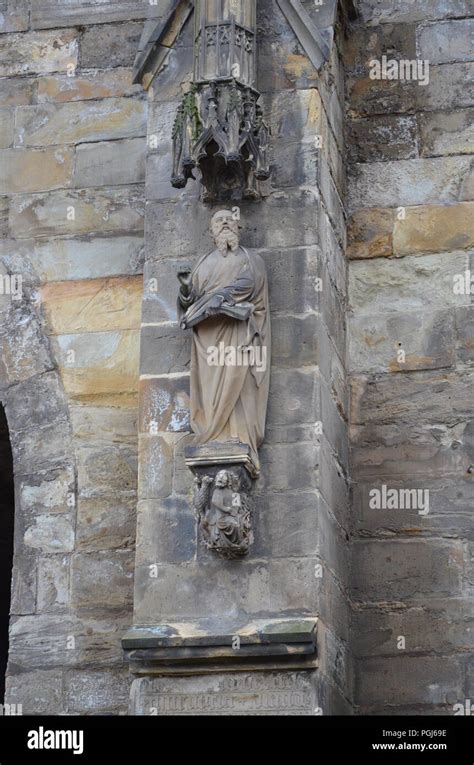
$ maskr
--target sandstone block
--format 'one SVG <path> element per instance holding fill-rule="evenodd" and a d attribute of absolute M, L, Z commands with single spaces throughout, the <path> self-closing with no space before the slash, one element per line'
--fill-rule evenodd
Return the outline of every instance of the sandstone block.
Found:
<path fill-rule="evenodd" d="M 125 607 L 132 602 L 134 553 L 127 551 L 120 551 L 114 552 L 108 551 L 104 553 L 77 553 L 72 557 L 71 568 L 71 601 L 76 606 Z"/>
<path fill-rule="evenodd" d="M 474 245 L 474 204 L 470 202 L 463 202 L 452 205 L 422 205 L 407 209 L 405 220 L 395 220 L 393 239 L 394 254 L 398 255 L 450 251 L 461 249 L 466 249 Z"/>
<path fill-rule="evenodd" d="M 401 601 L 415 603 L 424 603 L 427 598 L 443 596 L 461 595 L 463 562 L 462 545 L 459 541 L 415 540 L 392 541 L 371 540 L 367 541 L 357 540 L 354 545 L 354 596 L 357 601 Z"/>
<path fill-rule="evenodd" d="M 472 61 L 472 39 L 474 32 L 474 19 L 466 18 L 458 21 L 450 20 L 418 27 L 417 32 L 417 40 L 418 50 L 421 57 L 429 60 L 431 64 L 441 64 L 468 61 Z"/>
<path fill-rule="evenodd" d="M 71 192 L 59 191 L 48 194 L 26 195 L 11 201 L 9 222 L 12 235 L 19 238 L 35 236 L 62 235 L 71 236 L 92 233 L 113 232 L 128 234 L 132 231 L 142 231 L 144 211 L 141 192 L 135 187 L 130 188 L 124 187 L 116 189 Z"/>
<path fill-rule="evenodd" d="M 352 210 L 362 207 L 366 208 L 377 207 L 394 207 L 455 202 L 458 197 L 459 186 L 469 173 L 470 165 L 469 157 L 454 157 L 416 159 L 397 162 L 383 162 L 359 164 L 354 169 L 354 180 L 350 187 L 349 204 Z"/>
<path fill-rule="evenodd" d="M 73 166 L 73 154 L 71 149 L 56 147 L 55 148 L 35 150 L 10 149 L 0 152 L 0 162 L 2 166 L 2 175 L 0 179 L 0 193 L 6 194 L 39 192 L 63 188 L 69 186 L 71 182 Z"/>
<path fill-rule="evenodd" d="M 64 29 L 57 33 L 45 32 L 34 32 L 28 35 L 16 34 L 7 35 L 2 41 L 2 50 L 0 54 L 0 77 L 7 77 L 37 73 L 66 72 L 70 66 L 76 67 L 78 60 L 78 52 L 77 31 Z"/>
<path fill-rule="evenodd" d="M 121 141 L 101 142 L 89 144 L 82 144 L 77 147 L 74 175 L 74 184 L 76 188 L 90 187 L 111 186 L 140 183 L 145 181 L 145 165 L 146 145 L 144 137 Z"/>
<path fill-rule="evenodd" d="M 37 100 L 38 104 L 78 101 L 106 98 L 129 96 L 140 93 L 140 85 L 132 85 L 132 72 L 130 68 L 119 68 L 110 70 L 98 70 L 85 74 L 77 74 L 73 77 L 61 74 L 41 76 L 37 82 Z"/>
<path fill-rule="evenodd" d="M 141 311 L 142 277 L 120 277 L 109 279 L 91 279 L 80 281 L 53 282 L 44 286 L 41 290 L 41 301 L 47 318 L 49 331 L 54 334 L 69 334 L 85 332 L 102 332 L 118 330 L 136 330 L 140 329 Z"/>
<path fill-rule="evenodd" d="M 87 142 L 142 136 L 146 134 L 146 105 L 144 101 L 131 98 L 107 98 L 103 100 L 60 103 L 18 107 L 16 124 L 19 146 L 42 146 L 71 143 L 75 144 Z"/>
<path fill-rule="evenodd" d="M 139 334 L 137 330 L 112 332 L 94 333 L 92 343 L 90 333 L 62 335 L 56 337 L 54 343 L 65 389 L 69 396 L 84 403 L 104 405 L 120 405 L 127 406 L 138 390 Z"/>

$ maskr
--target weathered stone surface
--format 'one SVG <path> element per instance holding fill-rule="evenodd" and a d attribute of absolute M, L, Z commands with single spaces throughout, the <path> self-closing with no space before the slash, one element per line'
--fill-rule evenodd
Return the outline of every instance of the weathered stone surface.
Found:
<path fill-rule="evenodd" d="M 273 425 L 290 425 L 304 423 L 314 424 L 320 420 L 319 397 L 319 384 L 314 369 L 307 368 L 302 370 L 277 370 L 272 369 L 270 387 L 267 422 Z"/>
<path fill-rule="evenodd" d="M 383 601 L 425 602 L 427 598 L 445 595 L 461 595 L 463 567 L 463 545 L 457 541 L 448 541 L 432 540 L 427 544 L 422 540 L 403 540 L 396 541 L 382 540 L 357 540 L 354 544 L 354 572 L 353 591 L 355 599 L 374 602 Z"/>
<path fill-rule="evenodd" d="M 348 468 L 347 426 L 341 415 L 341 413 L 327 384 L 323 379 L 320 383 L 321 391 L 321 421 L 323 425 L 323 435 L 328 441 L 337 457 L 339 462 L 347 472 Z M 322 448 L 327 448 L 327 444 L 322 442 Z"/>
<path fill-rule="evenodd" d="M 150 435 L 141 435 L 139 442 L 139 451 L 140 467 L 138 491 L 138 496 L 142 499 L 150 499 L 168 497 L 171 493 L 173 475 L 172 466 L 172 459 L 173 441 L 171 437 L 162 435 Z M 189 474 L 189 485 L 191 485 L 191 474 Z"/>
<path fill-rule="evenodd" d="M 261 449 L 262 474 L 260 480 L 260 486 L 262 490 L 271 491 L 282 491 L 298 489 L 311 489 L 317 487 L 317 469 L 319 461 L 319 449 L 315 442 L 299 442 L 301 443 L 289 444 L 263 445 Z"/>
<path fill-rule="evenodd" d="M 71 182 L 73 166 L 73 154 L 71 149 L 56 147 L 48 149 L 25 150 L 21 149 L 10 149 L 0 152 L 0 161 L 2 168 L 2 175 L 0 179 L 0 193 L 24 193 L 39 192 L 68 187 Z"/>
<path fill-rule="evenodd" d="M 370 61 L 379 59 L 390 50 L 390 58 L 395 60 L 416 58 L 416 28 L 409 24 L 404 24 L 397 19 L 397 23 L 383 27 L 360 24 L 355 34 L 350 34 L 344 42 L 344 65 L 347 72 L 360 76 L 368 76 L 370 69 Z"/>
<path fill-rule="evenodd" d="M 19 482 L 20 504 L 23 515 L 40 512 L 57 513 L 63 513 L 68 511 L 68 504 L 74 496 L 75 490 L 75 480 L 74 469 L 72 465 L 56 467 L 48 471 L 23 477 Z"/>
<path fill-rule="evenodd" d="M 80 439 L 90 446 L 93 442 L 112 444 L 116 443 L 136 445 L 137 441 L 137 423 L 138 415 L 134 403 L 129 407 L 109 406 L 96 406 L 74 405 L 70 402 L 69 411 L 72 429 L 75 439 Z"/>
<path fill-rule="evenodd" d="M 469 154 L 473 152 L 474 136 L 474 109 L 462 109 L 455 111 L 420 114 L 418 118 L 420 128 L 421 146 L 421 154 L 425 157 L 454 154 Z"/>
<path fill-rule="evenodd" d="M 93 187 L 140 183 L 145 181 L 145 166 L 146 144 L 145 139 L 138 138 L 123 141 L 101 142 L 89 144 L 82 144 L 77 147 L 74 175 L 74 186 L 79 188 L 93 186 Z"/>
<path fill-rule="evenodd" d="M 27 11 L 21 12 L 15 12 L 14 10 L 6 9 L 0 8 L 0 34 L 4 33 L 21 32 L 27 30 L 29 26 L 29 16 Z"/>
<path fill-rule="evenodd" d="M 373 24 L 392 22 L 398 23 L 461 17 L 469 15 L 469 0 L 419 0 L 415 3 L 410 0 L 399 0 L 395 7 L 390 0 L 364 0 L 360 5 L 361 20 Z"/>
<path fill-rule="evenodd" d="M 352 116 L 381 115 L 388 113 L 403 113 L 410 112 L 417 108 L 424 110 L 445 110 L 469 107 L 474 105 L 474 99 L 468 83 L 472 80 L 473 63 L 456 63 L 447 65 L 432 66 L 429 71 L 430 81 L 428 86 L 420 86 L 416 81 L 380 80 L 350 76 L 347 82 L 348 93 L 350 100 L 350 112 Z"/>
<path fill-rule="evenodd" d="M 133 553 L 121 550 L 114 552 L 109 551 L 105 552 L 77 553 L 72 556 L 71 567 L 71 595 L 72 603 L 76 606 L 87 606 L 124 607 L 132 601 L 133 579 Z"/>
<path fill-rule="evenodd" d="M 107 550 L 114 550 L 132 548 L 135 539 L 136 525 L 135 502 L 134 497 L 127 503 L 124 499 L 116 500 L 100 498 L 92 498 L 80 497 L 78 503 L 78 512 L 76 530 L 76 547 L 79 552 L 95 552 Z"/>
<path fill-rule="evenodd" d="M 274 248 L 310 246 L 318 243 L 317 219 L 318 215 L 317 203 L 318 195 L 315 189 L 277 191 L 272 194 L 261 204 L 242 202 L 240 206 L 242 222 L 245 226 L 241 244 L 247 248 Z M 152 259 L 160 259 L 173 253 L 174 257 L 193 256 L 197 253 L 211 251 L 211 241 L 209 233 L 209 217 L 196 215 L 201 203 L 196 199 L 160 203 L 150 203 L 147 207 L 148 256 Z M 281 222 L 277 228 L 271 222 L 276 218 Z M 179 238 L 175 235 L 179 229 Z"/>
<path fill-rule="evenodd" d="M 145 378 L 140 381 L 140 413 L 139 426 L 140 432 L 149 434 L 166 431 L 177 432 L 186 432 L 190 430 L 190 424 L 189 375 L 155 378 Z"/>
<path fill-rule="evenodd" d="M 337 521 L 344 530 L 349 530 L 351 521 L 351 506 L 349 502 L 349 492 L 348 479 L 341 466 L 333 455 L 323 448 L 320 452 L 319 475 L 319 491 L 332 511 Z"/>
<path fill-rule="evenodd" d="M 127 669 L 120 668 L 114 672 L 70 671 L 66 672 L 64 682 L 66 703 L 68 712 L 74 714 L 92 714 L 96 713 L 123 714 L 127 711 L 128 707 L 130 680 Z"/>
<path fill-rule="evenodd" d="M 294 89 L 315 87 L 317 80 L 317 72 L 295 38 L 294 34 L 287 26 L 284 39 L 269 41 L 262 40 L 257 49 L 257 66 L 259 74 L 259 87 L 262 92 L 269 91 L 276 91 L 282 89 Z M 288 52 L 288 40 L 294 40 L 293 50 Z"/>
<path fill-rule="evenodd" d="M 274 316 L 272 320 L 273 333 L 272 340 L 272 354 L 278 361 L 279 367 L 301 368 L 308 365 L 313 366 L 318 363 L 318 338 L 317 334 L 318 320 L 316 314 L 310 314 L 304 317 Z"/>
<path fill-rule="evenodd" d="M 128 500 L 135 496 L 137 483 L 137 451 L 135 445 L 98 443 L 92 444 L 87 443 L 77 450 L 78 474 L 79 498 L 108 498 L 113 502 Z"/>
<path fill-rule="evenodd" d="M 450 251 L 458 249 L 466 249 L 474 245 L 474 204 L 470 202 L 464 202 L 453 205 L 423 205 L 407 209 L 405 220 L 395 220 L 393 236 L 393 248 L 396 255 Z"/>
<path fill-rule="evenodd" d="M 34 523 L 26 530 L 24 537 L 24 543 L 28 546 L 40 550 L 45 553 L 57 553 L 70 552 L 74 547 L 74 531 L 70 519 L 65 518 L 61 515 L 38 515 L 35 519 Z"/>
<path fill-rule="evenodd" d="M 77 30 L 62 30 L 54 35 L 49 32 L 35 32 L 27 36 L 20 34 L 12 34 L 2 38 L 2 50 L 0 54 L 0 77 L 37 73 L 66 72 L 70 66 L 76 68 L 78 57 Z"/>
<path fill-rule="evenodd" d="M 98 141 L 140 136 L 146 134 L 146 106 L 143 101 L 131 98 L 108 98 L 100 100 L 18 107 L 16 124 L 17 134 L 17 144 L 21 146 L 40 146 Z"/>
<path fill-rule="evenodd" d="M 428 711 L 434 704 L 445 704 L 451 695 L 460 686 L 462 674 L 459 660 L 449 657 L 424 656 L 424 657 L 399 656 L 395 658 L 372 658 L 360 662 L 356 680 L 357 696 L 366 707 L 374 704 L 379 706 L 386 705 L 390 709 L 405 704 L 429 704 Z"/>
<path fill-rule="evenodd" d="M 288 145 L 289 143 L 308 144 L 315 146 L 315 137 L 320 131 L 321 126 L 322 108 L 321 97 L 315 88 L 301 90 L 264 93 L 262 97 L 262 105 L 265 110 L 265 116 L 272 131 L 272 144 Z"/>
<path fill-rule="evenodd" d="M 416 87 L 417 108 L 427 110 L 442 110 L 457 109 L 474 106 L 474 94 L 469 86 L 474 70 L 474 63 L 455 63 L 430 67 L 430 82 L 428 87 Z"/>
<path fill-rule="evenodd" d="M 61 707 L 63 678 L 61 669 L 42 671 L 29 671 L 19 674 L 7 675 L 6 681 L 7 685 L 6 700 L 9 704 L 19 703 L 23 704 L 23 714 L 38 715 L 56 714 Z"/>
<path fill-rule="evenodd" d="M 467 18 L 458 21 L 453 20 L 417 27 L 417 40 L 418 50 L 421 57 L 429 60 L 431 64 L 441 64 L 468 61 L 472 61 L 472 39 L 474 32 L 474 19 Z"/>
<path fill-rule="evenodd" d="M 37 556 L 35 550 L 22 544 L 16 549 L 12 581 L 10 614 L 15 615 L 30 614 L 35 612 L 37 603 L 38 579 Z"/>
<path fill-rule="evenodd" d="M 10 301 L 7 312 L 3 317 L 5 324 L 0 330 L 0 345 L 1 349 L 0 362 L 0 377 L 8 384 L 26 380 L 36 374 L 41 374 L 53 368 L 53 361 L 45 338 L 42 333 L 37 318 L 26 304 L 20 301 Z"/>
<path fill-rule="evenodd" d="M 38 104 L 78 101 L 86 100 L 137 95 L 141 93 L 141 86 L 132 84 L 132 70 L 128 68 L 119 68 L 112 70 L 96 70 L 86 74 L 77 74 L 73 77 L 60 74 L 40 77 L 37 83 L 37 100 Z"/>
<path fill-rule="evenodd" d="M 458 359 L 463 363 L 468 364 L 474 362 L 474 311 L 473 306 L 467 306 L 456 309 L 455 314 L 455 319 L 457 331 L 457 338 L 456 351 Z"/>
<path fill-rule="evenodd" d="M 64 613 L 50 613 L 30 615 L 13 620 L 12 631 L 15 639 L 12 643 L 12 662 L 21 670 L 33 667 L 54 668 L 98 666 L 108 669 L 113 664 L 122 665 L 122 655 L 119 638 L 128 625 L 129 616 L 126 611 L 115 608 L 110 614 L 105 612 L 99 618 L 88 615 L 75 616 Z"/>
<path fill-rule="evenodd" d="M 93 68 L 102 68 L 106 60 L 109 67 L 131 67 L 137 52 L 139 42 L 143 28 L 143 23 L 131 21 L 125 24 L 112 24 L 105 26 L 100 25 L 87 27 L 80 41 L 80 65 L 82 69 Z"/>
<path fill-rule="evenodd" d="M 54 558 L 43 558 L 38 561 L 38 609 L 43 612 L 47 612 L 63 610 L 69 601 L 69 557 L 54 556 Z"/>
<path fill-rule="evenodd" d="M 350 108 L 349 113 L 351 117 L 361 117 L 373 115 L 383 115 L 393 113 L 404 114 L 413 110 L 418 96 L 417 89 L 421 89 L 414 81 L 384 80 L 370 79 L 367 72 L 365 77 L 349 75 L 346 84 Z"/>
<path fill-rule="evenodd" d="M 369 424 L 363 427 L 352 425 L 351 429 L 353 452 L 352 469 L 360 480 L 395 480 L 399 481 L 405 478 L 416 479 L 418 483 L 444 476 L 469 477 L 469 469 L 472 464 L 472 422 L 457 422 L 455 417 L 448 417 L 442 413 L 439 422 L 418 425 L 417 421 L 404 423 Z M 404 380 L 399 382 L 397 377 L 392 384 L 403 386 Z M 433 420 L 437 419 L 438 413 L 434 408 L 434 414 L 430 413 Z"/>
<path fill-rule="evenodd" d="M 103 24 L 134 19 L 152 19 L 156 18 L 158 23 L 159 16 L 163 13 L 164 5 L 162 0 L 158 3 L 138 2 L 130 0 L 74 0 L 66 4 L 61 0 L 35 0 L 31 12 L 31 24 L 34 29 L 62 27 L 71 24 L 84 24 L 86 20 L 90 24 Z"/>
<path fill-rule="evenodd" d="M 174 498 L 157 501 L 141 501 L 138 505 L 137 515 L 138 519 L 137 532 L 138 542 L 136 556 L 137 564 L 150 567 L 150 576 L 153 575 L 153 566 L 166 563 L 183 563 L 195 559 L 197 547 L 197 526 L 191 503 L 188 499 L 180 499 Z"/>
<path fill-rule="evenodd" d="M 124 234 L 143 230 L 143 202 L 141 192 L 135 187 L 130 188 L 125 187 L 117 189 L 106 189 L 98 191 L 57 192 L 49 194 L 25 195 L 12 201 L 10 209 L 10 230 L 13 235 L 22 238 L 34 236 L 69 235 L 78 235 L 99 232 L 116 232 Z"/>
<path fill-rule="evenodd" d="M 154 326 L 144 326 L 141 335 L 141 364 L 140 373 L 144 375 L 158 375 L 181 374 L 189 372 L 191 356 L 191 341 L 190 332 L 184 332 L 175 324 L 168 323 Z"/>
<path fill-rule="evenodd" d="M 40 281 L 46 282 L 111 277 L 140 273 L 143 249 L 143 234 L 139 231 L 128 235 L 106 236 L 89 235 L 63 238 L 56 238 L 35 241 L 29 240 L 20 241 L 8 240 L 0 243 L 0 252 L 15 274 L 18 270 L 15 257 L 20 253 L 23 264 L 30 258 L 32 266 Z"/>
<path fill-rule="evenodd" d="M 474 535 L 474 520 L 470 511 L 472 500 L 472 480 L 468 473 L 459 480 L 453 481 L 452 474 L 427 480 L 427 471 L 423 474 L 424 453 L 426 449 L 426 436 L 425 443 L 413 432 L 412 445 L 419 444 L 419 476 L 410 478 L 404 472 L 401 479 L 392 477 L 384 482 L 379 478 L 360 480 L 354 485 L 354 505 L 355 533 L 361 536 L 388 537 L 398 536 L 415 537 L 429 537 L 435 533 L 448 537 L 472 539 Z M 428 512 L 424 515 L 419 513 L 419 508 L 409 509 L 372 509 L 370 505 L 371 493 L 373 489 L 382 490 L 383 482 L 387 489 L 406 490 L 421 489 L 428 492 Z M 432 427 L 432 441 L 437 437 L 439 442 L 444 441 L 445 446 L 452 449 L 454 442 L 465 435 L 456 433 L 449 444 L 449 435 L 440 427 Z M 392 443 L 395 463 L 397 440 L 393 438 Z M 387 453 L 391 444 L 382 444 L 381 450 Z M 382 428 L 375 431 L 376 437 L 382 434 Z M 433 452 L 427 458 L 433 460 Z M 354 443 L 364 443 L 357 439 Z M 407 438 L 404 443 L 409 446 Z M 445 466 L 448 460 L 444 457 Z M 403 440 L 399 436 L 399 443 Z"/>
<path fill-rule="evenodd" d="M 4 77 L 0 79 L 0 99 L 3 107 L 21 105 L 26 105 L 31 103 L 33 98 L 33 92 L 35 81 L 35 77 L 16 77 L 10 78 Z"/>
<path fill-rule="evenodd" d="M 114 401 L 118 404 L 122 398 L 124 406 L 129 402 L 127 394 L 136 394 L 138 387 L 138 365 L 139 361 L 138 330 L 95 333 L 93 345 L 89 333 L 61 335 L 55 339 L 55 347 L 65 389 L 69 396 L 92 404 L 96 402 L 113 405 Z"/>
<path fill-rule="evenodd" d="M 351 120 L 349 128 L 349 159 L 354 162 L 375 162 L 389 160 L 403 160 L 412 159 L 418 157 L 417 144 L 417 124 L 414 116 L 407 116 L 390 115 L 386 116 L 374 116 L 368 119 Z"/>
<path fill-rule="evenodd" d="M 408 256 L 401 259 L 384 259 L 373 261 L 359 261 L 350 264 L 349 275 L 350 308 L 358 315 L 363 314 L 372 315 L 378 312 L 393 312 L 426 311 L 446 308 L 470 303 L 470 296 L 455 294 L 453 290 L 455 276 L 469 270 L 469 254 L 461 252 L 427 255 L 421 258 L 417 256 Z"/>
<path fill-rule="evenodd" d="M 378 207 L 382 206 L 391 207 L 447 203 L 457 201 L 461 182 L 469 174 L 470 160 L 466 157 L 446 157 L 442 158 L 408 160 L 399 162 L 383 162 L 359 164 L 354 169 L 355 177 L 349 191 L 349 204 L 352 209 Z"/>
<path fill-rule="evenodd" d="M 144 288 L 142 316 L 143 324 L 167 322 L 172 323 L 177 321 L 178 313 L 177 297 L 179 285 L 177 274 L 179 267 L 183 265 L 183 261 L 176 259 L 167 258 L 159 261 L 146 261 L 144 269 L 143 284 Z"/>
<path fill-rule="evenodd" d="M 0 149 L 8 149 L 13 145 L 14 133 L 14 109 L 2 108 L 0 110 Z M 5 151 L 1 155 L 2 167 L 6 157 Z"/>
<path fill-rule="evenodd" d="M 393 229 L 395 214 L 393 210 L 388 208 L 374 208 L 358 210 L 350 218 L 348 229 L 348 241 L 347 254 L 349 258 L 366 258 L 387 257 L 393 254 Z"/>
<path fill-rule="evenodd" d="M 150 578 L 148 566 L 136 568 L 136 592 L 135 603 L 138 620 L 144 624 L 162 623 L 176 615 L 176 597 L 178 592 L 180 599 L 180 617 L 185 618 L 218 618 L 224 630 L 228 621 L 231 629 L 240 614 L 261 616 L 287 611 L 312 613 L 317 607 L 320 582 L 315 575 L 316 558 L 281 558 L 270 562 L 248 560 L 227 563 L 223 569 L 220 560 L 202 560 L 184 565 L 159 565 L 157 578 Z M 238 574 L 238 588 L 232 587 L 232 581 Z"/>
<path fill-rule="evenodd" d="M 321 251 L 316 247 L 305 248 L 264 250 L 260 252 L 266 264 L 269 281 L 269 289 L 272 297 L 271 302 L 271 310 L 275 312 L 302 314 L 311 311 L 317 310 L 319 302 L 319 293 L 317 289 L 320 270 Z"/>
<path fill-rule="evenodd" d="M 214 674 L 206 677 L 180 678 L 141 678 L 134 681 L 132 688 L 132 702 L 131 713 L 137 715 L 174 715 L 185 716 L 208 715 L 218 716 L 241 715 L 314 715 L 321 702 L 317 698 L 313 673 L 267 673 L 246 673 L 240 672 L 232 674 Z"/>
<path fill-rule="evenodd" d="M 253 521 L 255 540 L 251 550 L 251 556 L 262 557 L 283 558 L 297 556 L 303 557 L 307 555 L 312 556 L 317 554 L 319 537 L 318 528 L 319 519 L 320 499 L 317 492 L 306 491 L 296 492 L 282 494 L 274 493 L 263 494 L 255 496 L 256 508 Z M 288 505 L 292 506 L 292 512 L 288 513 Z"/>
<path fill-rule="evenodd" d="M 41 289 L 41 302 L 47 318 L 49 331 L 54 334 L 68 334 L 85 332 L 139 329 L 141 304 L 142 284 L 142 277 L 126 277 L 128 278 L 92 279 L 81 281 L 54 282 L 46 285 Z"/>
<path fill-rule="evenodd" d="M 390 422 L 412 422 L 416 420 L 425 420 L 432 421 L 435 412 L 435 422 L 467 421 L 472 413 L 468 403 L 469 395 L 473 382 L 471 373 L 439 372 L 418 372 L 405 377 L 385 375 L 372 379 L 362 376 L 354 376 L 351 381 L 352 393 L 352 424 L 364 424 Z"/>

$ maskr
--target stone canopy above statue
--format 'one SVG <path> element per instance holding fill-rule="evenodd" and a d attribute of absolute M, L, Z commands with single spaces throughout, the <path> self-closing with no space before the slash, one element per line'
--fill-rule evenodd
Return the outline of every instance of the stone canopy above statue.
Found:
<path fill-rule="evenodd" d="M 187 83 L 182 83 L 181 92 L 186 91 L 178 108 L 172 130 L 173 158 L 170 182 L 178 190 L 186 187 L 189 181 L 198 180 L 202 186 L 202 201 L 210 203 L 260 199 L 262 190 L 261 182 L 267 180 L 271 173 L 269 156 L 270 134 L 260 103 L 257 66 L 257 21 L 259 0 L 176 0 L 158 22 L 150 20 L 145 27 L 134 66 L 134 81 L 148 88 L 162 69 L 181 32 L 194 15 L 193 50 L 193 63 Z M 318 71 L 329 57 L 338 5 L 344 15 L 351 16 L 353 12 L 352 0 L 324 0 L 324 12 L 310 15 L 300 0 L 275 0 L 277 5 L 314 68 Z"/>
<path fill-rule="evenodd" d="M 194 73 L 192 85 L 180 104 L 173 128 L 173 171 L 171 182 L 176 189 L 185 187 L 189 179 L 195 179 L 194 171 L 200 171 L 203 188 L 203 201 L 210 202 L 259 198 L 258 182 L 269 178 L 270 172 L 267 157 L 269 131 L 258 102 L 260 95 L 255 88 L 256 74 L 256 0 L 196 0 L 195 7 L 194 56 Z"/>

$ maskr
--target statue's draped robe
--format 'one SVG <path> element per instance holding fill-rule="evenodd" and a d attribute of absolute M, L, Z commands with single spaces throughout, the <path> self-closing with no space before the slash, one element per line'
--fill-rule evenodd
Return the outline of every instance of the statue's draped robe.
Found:
<path fill-rule="evenodd" d="M 225 256 L 218 250 L 203 257 L 198 263 L 191 275 L 191 297 L 187 300 L 180 297 L 182 307 L 201 301 L 214 294 L 224 294 L 237 303 L 253 303 L 254 311 L 247 320 L 239 320 L 221 315 L 211 317 L 194 326 L 193 332 L 191 368 L 191 422 L 196 444 L 205 444 L 211 441 L 227 442 L 236 440 L 251 447 L 251 456 L 258 470 L 259 464 L 257 449 L 263 440 L 269 387 L 271 349 L 267 275 L 264 263 L 260 256 L 240 247 L 234 252 L 229 250 Z M 226 348 L 252 346 L 255 350 L 254 360 L 258 363 L 265 359 L 261 349 L 266 348 L 266 368 L 255 365 L 209 366 L 209 348 L 219 348 L 221 343 Z"/>

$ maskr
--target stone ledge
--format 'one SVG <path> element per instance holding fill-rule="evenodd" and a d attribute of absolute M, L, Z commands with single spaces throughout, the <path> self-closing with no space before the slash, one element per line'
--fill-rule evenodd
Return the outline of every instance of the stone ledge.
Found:
<path fill-rule="evenodd" d="M 299 619 L 272 619 L 255 621 L 231 631 L 210 631 L 201 625 L 194 623 L 169 624 L 145 627 L 133 627 L 122 637 L 122 646 L 133 674 L 198 674 L 203 671 L 210 672 L 279 668 L 290 669 L 316 666 L 316 637 L 317 619 L 312 617 Z M 239 647 L 233 647 L 239 637 Z"/>

